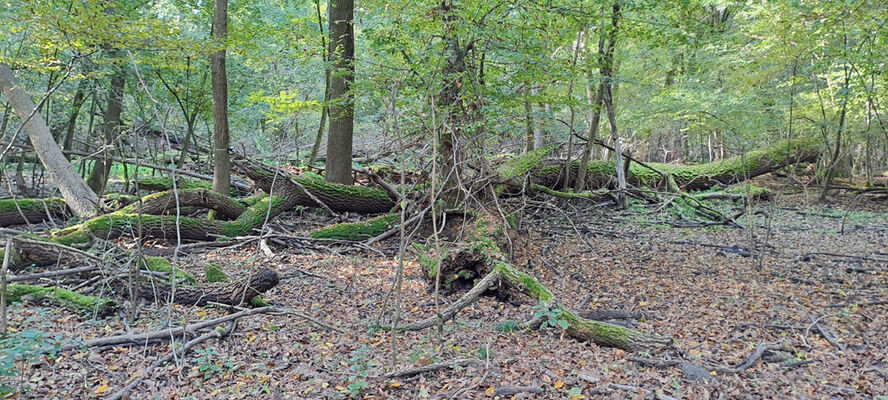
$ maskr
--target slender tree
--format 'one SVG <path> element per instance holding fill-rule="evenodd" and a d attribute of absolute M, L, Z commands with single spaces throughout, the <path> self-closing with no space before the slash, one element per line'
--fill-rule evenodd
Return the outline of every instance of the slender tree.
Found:
<path fill-rule="evenodd" d="M 214 0 L 214 15 L 212 29 L 212 36 L 222 48 L 212 54 L 210 59 L 214 125 L 213 134 L 213 163 L 214 167 L 213 182 L 213 191 L 226 194 L 230 192 L 230 160 L 228 152 L 229 142 L 228 112 L 227 97 L 226 52 L 224 42 L 227 36 L 227 11 L 228 5 L 227 0 Z"/>
<path fill-rule="evenodd" d="M 103 140 L 102 158 L 97 158 L 92 171 L 91 171 L 87 181 L 90 187 L 97 193 L 103 193 L 109 176 L 112 163 L 110 154 L 118 136 L 121 124 L 121 116 L 123 105 L 123 94 L 125 86 L 125 72 L 122 66 L 114 65 L 115 70 L 111 77 L 106 108 L 104 114 L 104 122 L 102 126 Z"/>
<path fill-rule="evenodd" d="M 329 131 L 327 143 L 327 155 L 325 177 L 327 182 L 350 184 L 354 181 L 351 173 L 352 163 L 354 111 L 354 96 L 350 89 L 354 79 L 354 29 L 353 25 L 354 5 L 353 0 L 332 0 L 328 18 L 330 38 L 330 48 L 329 55 L 332 62 L 329 87 Z"/>

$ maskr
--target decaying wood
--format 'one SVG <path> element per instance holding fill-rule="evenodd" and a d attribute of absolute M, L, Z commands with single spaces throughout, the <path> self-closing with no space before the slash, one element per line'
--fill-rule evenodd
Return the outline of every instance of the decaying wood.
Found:
<path fill-rule="evenodd" d="M 249 302 L 254 297 L 260 295 L 278 284 L 279 280 L 278 275 L 275 271 L 268 269 L 261 269 L 244 279 L 226 284 L 198 286 L 177 286 L 172 300 L 177 304 L 203 306 L 209 302 L 213 302 L 231 305 L 238 305 Z M 168 299 L 172 288 L 167 281 L 156 280 L 152 282 L 141 282 L 137 285 L 136 292 L 138 297 L 151 301 Z"/>

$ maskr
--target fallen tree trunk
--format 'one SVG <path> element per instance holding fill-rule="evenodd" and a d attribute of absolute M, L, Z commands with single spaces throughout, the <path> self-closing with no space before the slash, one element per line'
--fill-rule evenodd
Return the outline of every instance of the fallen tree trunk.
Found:
<path fill-rule="evenodd" d="M 29 296 L 33 301 L 49 301 L 68 308 L 80 311 L 89 312 L 94 312 L 100 316 L 106 316 L 111 314 L 116 308 L 116 303 L 112 300 L 79 294 L 63 288 L 57 287 L 48 287 L 20 284 L 11 284 L 7 286 L 7 297 L 8 301 L 27 301 Z"/>
<path fill-rule="evenodd" d="M 428 275 L 433 279 L 439 267 L 443 281 L 444 275 L 465 276 L 462 271 L 471 270 L 473 275 L 484 276 L 469 292 L 451 306 L 442 311 L 442 319 L 433 317 L 404 326 L 399 330 L 414 330 L 423 329 L 452 318 L 462 309 L 474 302 L 483 292 L 494 287 L 502 295 L 511 297 L 516 295 L 528 297 L 534 302 L 556 311 L 558 321 L 550 321 L 552 326 L 560 326 L 559 320 L 566 324 L 565 333 L 575 339 L 633 351 L 646 350 L 667 346 L 671 343 L 671 338 L 647 334 L 618 325 L 583 318 L 566 307 L 543 285 L 535 278 L 523 272 L 507 261 L 494 238 L 508 232 L 495 226 L 497 219 L 478 217 L 465 247 L 461 249 L 450 252 L 448 256 L 450 262 L 443 260 L 429 264 Z"/>
<path fill-rule="evenodd" d="M 250 302 L 256 297 L 276 286 L 279 282 L 279 276 L 275 271 L 268 269 L 262 269 L 241 280 L 225 284 L 198 286 L 190 286 L 180 285 L 175 288 L 172 299 L 175 303 L 190 306 L 194 305 L 201 306 L 205 305 L 209 302 L 220 303 L 235 306 Z M 172 287 L 167 281 L 154 280 L 153 282 L 140 282 L 137 286 L 136 293 L 138 297 L 151 301 L 165 301 L 170 298 Z"/>
<path fill-rule="evenodd" d="M 56 218 L 64 219 L 68 211 L 67 205 L 63 198 L 47 198 L 45 199 L 8 199 L 0 200 L 0 227 L 25 224 L 31 224 L 54 220 Z"/>
<path fill-rule="evenodd" d="M 268 193 L 272 193 L 285 199 L 287 204 L 291 207 L 299 206 L 316 207 L 321 206 L 320 202 L 334 212 L 352 212 L 372 214 L 388 212 L 395 206 L 395 202 L 385 190 L 370 187 L 329 183 L 325 182 L 319 175 L 313 174 L 292 175 L 279 170 L 275 170 L 262 164 L 243 159 L 237 159 L 232 162 L 246 175 L 255 182 L 257 187 Z"/>
<path fill-rule="evenodd" d="M 820 154 L 820 144 L 814 137 L 780 142 L 774 145 L 737 156 L 709 163 L 693 165 L 676 165 L 657 163 L 646 163 L 642 165 L 636 162 L 631 163 L 627 176 L 628 182 L 636 186 L 671 186 L 664 179 L 673 181 L 676 186 L 684 190 L 703 190 L 719 184 L 727 185 L 743 181 L 796 163 L 816 161 Z M 563 160 L 544 162 L 545 157 L 554 150 L 557 146 L 547 146 L 506 162 L 497 169 L 499 181 L 511 190 L 523 188 L 523 176 L 529 175 L 531 183 L 551 188 L 563 187 L 565 180 L 573 181 L 577 175 L 580 162 L 572 162 L 568 169 Z M 613 179 L 614 163 L 609 161 L 590 161 L 587 169 L 586 188 L 613 187 Z"/>

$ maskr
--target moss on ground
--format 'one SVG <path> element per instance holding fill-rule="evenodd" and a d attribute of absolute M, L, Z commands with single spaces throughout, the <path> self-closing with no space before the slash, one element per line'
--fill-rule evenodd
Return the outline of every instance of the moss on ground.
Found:
<path fill-rule="evenodd" d="M 229 282 L 229 278 L 222 269 L 220 265 L 216 264 L 210 264 L 205 267 L 205 277 L 207 282 L 214 283 L 225 283 Z"/>
<path fill-rule="evenodd" d="M 143 267 L 149 271 L 169 273 L 173 271 L 173 266 L 168 260 L 162 257 L 149 256 L 143 258 Z M 191 284 L 195 284 L 196 280 L 192 275 L 177 267 L 175 274 L 176 279 L 185 281 Z"/>

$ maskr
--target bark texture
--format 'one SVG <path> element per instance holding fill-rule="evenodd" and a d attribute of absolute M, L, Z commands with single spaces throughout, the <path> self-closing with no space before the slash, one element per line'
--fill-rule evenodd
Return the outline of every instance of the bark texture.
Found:
<path fill-rule="evenodd" d="M 228 4 L 227 0 L 214 0 L 214 13 L 212 33 L 214 39 L 222 48 L 212 54 L 210 59 L 214 125 L 213 136 L 213 163 L 214 167 L 213 184 L 213 189 L 219 193 L 229 193 L 230 187 L 230 163 L 228 150 L 229 144 L 229 137 L 227 93 L 226 56 L 225 41 L 227 37 L 227 12 Z"/>
<path fill-rule="evenodd" d="M 354 96 L 350 89 L 354 79 L 354 28 L 353 24 L 354 6 L 354 0 L 331 0 L 329 10 L 330 49 L 329 53 L 333 69 L 330 75 L 329 90 L 329 104 L 328 108 L 330 123 L 327 144 L 327 151 L 325 177 L 328 183 L 352 184 L 353 180 L 351 173 L 352 163 L 354 111 Z"/>
<path fill-rule="evenodd" d="M 201 306 L 205 305 L 209 302 L 214 302 L 238 306 L 249 302 L 255 297 L 268 291 L 279 283 L 279 276 L 275 271 L 268 269 L 262 269 L 241 280 L 226 284 L 199 286 L 176 286 L 172 301 L 179 304 L 190 306 L 194 305 Z M 154 282 L 143 282 L 137 286 L 137 296 L 152 301 L 159 300 L 163 301 L 169 298 L 172 289 L 168 282 L 155 280 Z"/>

